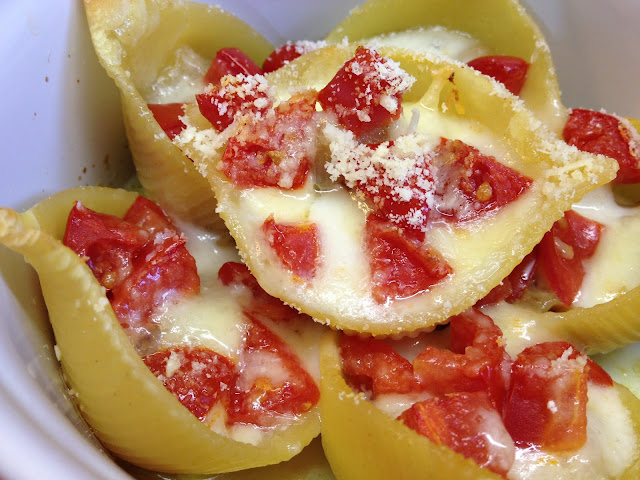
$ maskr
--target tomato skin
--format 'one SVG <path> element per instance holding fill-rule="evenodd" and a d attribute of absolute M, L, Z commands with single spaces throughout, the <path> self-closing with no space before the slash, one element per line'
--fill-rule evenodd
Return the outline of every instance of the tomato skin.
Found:
<path fill-rule="evenodd" d="M 360 46 L 352 59 L 346 62 L 327 85 L 319 92 L 318 99 L 324 110 L 335 114 L 340 124 L 354 133 L 357 137 L 385 129 L 394 121 L 398 119 L 402 111 L 401 101 L 403 92 L 408 89 L 412 82 L 406 82 L 398 73 L 382 77 L 378 71 L 378 65 L 389 66 L 389 61 L 380 56 L 376 51 Z M 383 106 L 385 100 L 390 100 L 391 105 Z"/>
<path fill-rule="evenodd" d="M 222 171 L 237 188 L 253 188 L 276 187 L 286 190 L 295 190 L 303 187 L 307 179 L 311 163 L 310 157 L 315 154 L 315 130 L 318 126 L 314 120 L 315 113 L 316 93 L 306 92 L 281 103 L 264 118 L 243 126 L 235 137 L 230 138 L 221 160 Z"/>
<path fill-rule="evenodd" d="M 241 74 L 249 76 L 250 75 L 263 74 L 262 69 L 242 51 L 237 48 L 223 48 L 218 51 L 209 68 L 204 78 L 205 84 L 219 84 L 222 78 L 226 75 L 237 75 Z"/>
<path fill-rule="evenodd" d="M 301 279 L 310 281 L 314 278 L 319 259 L 320 250 L 318 236 L 318 229 L 316 223 L 306 223 L 290 224 L 276 223 L 272 215 L 262 224 L 262 230 L 269 244 L 285 266 Z"/>
<path fill-rule="evenodd" d="M 515 459 L 515 446 L 504 426 L 499 413 L 492 404 L 485 392 L 475 392 L 473 393 L 455 393 L 444 396 L 433 397 L 415 404 L 400 415 L 399 419 L 409 427 L 438 445 L 444 445 L 474 461 L 479 465 L 505 477 Z"/>
<path fill-rule="evenodd" d="M 587 424 L 586 412 L 588 369 L 585 356 L 582 362 L 576 360 L 580 355 L 568 342 L 548 342 L 529 347 L 519 354 L 512 368 L 511 384 L 508 393 L 503 414 L 505 425 L 517 445 L 535 445 L 551 451 L 566 451 L 578 449 L 586 442 L 587 436 L 586 428 Z"/>
<path fill-rule="evenodd" d="M 242 285 L 250 290 L 251 296 L 248 302 L 243 304 L 243 311 L 252 316 L 263 315 L 275 322 L 285 322 L 301 316 L 308 317 L 300 313 L 295 309 L 285 304 L 279 299 L 268 294 L 259 284 L 246 265 L 235 262 L 226 262 L 220 269 L 218 273 L 218 277 L 223 284 L 227 286 Z M 312 321 L 310 317 L 308 321 Z"/>
<path fill-rule="evenodd" d="M 367 218 L 365 228 L 365 247 L 368 252 L 371 271 L 372 291 L 373 298 L 379 303 L 400 298 L 406 298 L 425 291 L 452 273 L 452 269 L 437 251 L 425 245 L 418 244 L 402 235 L 397 228 L 378 215 L 370 214 Z"/>
<path fill-rule="evenodd" d="M 235 377 L 235 365 L 231 360 L 209 349 L 201 347 L 175 347 L 158 352 L 142 357 L 143 361 L 151 371 L 155 375 L 162 381 L 164 386 L 192 413 L 200 420 L 203 421 L 213 406 L 218 402 L 225 403 L 228 392 L 227 386 L 233 382 Z M 179 361 L 179 365 L 172 371 L 171 364 L 167 365 L 171 358 Z M 166 375 L 172 372 L 171 376 Z"/>
<path fill-rule="evenodd" d="M 170 139 L 173 140 L 187 126 L 178 118 L 184 115 L 184 103 L 170 103 L 168 104 L 148 104 L 147 106 L 160 126 Z"/>
<path fill-rule="evenodd" d="M 620 168 L 613 183 L 621 184 L 636 183 L 640 182 L 640 147 L 637 143 L 637 131 L 635 135 L 615 116 L 600 112 L 583 109 L 571 109 L 567 123 L 563 130 L 563 138 L 568 144 L 576 146 L 580 150 L 596 154 L 602 154 L 616 160 Z"/>
<path fill-rule="evenodd" d="M 519 95 L 524 85 L 530 64 L 522 58 L 510 56 L 498 55 L 480 57 L 468 62 L 468 65 L 486 75 L 491 77 L 505 86 L 513 95 Z"/>
<path fill-rule="evenodd" d="M 420 378 L 424 389 L 436 395 L 440 395 L 461 392 L 486 392 L 496 408 L 501 409 L 503 404 L 509 379 L 510 370 L 512 361 L 500 343 L 502 332 L 493 322 L 491 318 L 474 309 L 471 309 L 450 319 L 451 339 L 451 350 L 428 346 L 413 360 L 415 374 Z"/>
<path fill-rule="evenodd" d="M 446 159 L 447 169 L 445 178 L 441 180 L 436 193 L 440 199 L 455 198 L 461 196 L 465 199 L 461 208 L 453 208 L 445 205 L 449 202 L 444 201 L 437 207 L 439 212 L 447 218 L 453 221 L 462 222 L 472 220 L 483 214 L 494 211 L 508 204 L 517 198 L 531 186 L 532 180 L 516 171 L 498 162 L 495 158 L 482 154 L 478 149 L 459 140 L 451 140 L 443 138 L 438 149 L 438 154 Z"/>
<path fill-rule="evenodd" d="M 415 375 L 411 363 L 396 352 L 393 348 L 379 340 L 372 338 L 363 338 L 356 335 L 342 335 L 339 345 L 341 354 L 343 371 L 348 383 L 355 389 L 359 391 L 372 391 L 372 399 L 382 394 L 393 393 L 408 393 L 421 391 L 420 381 Z"/>
<path fill-rule="evenodd" d="M 280 418 L 288 418 L 306 413 L 318 403 L 320 396 L 319 389 L 311 376 L 304 368 L 299 359 L 280 338 L 256 319 L 250 317 L 250 322 L 247 327 L 245 342 L 238 367 L 238 374 L 230 390 L 230 401 L 227 411 L 227 424 L 252 424 L 267 427 L 277 425 Z M 283 369 L 286 373 L 286 379 L 276 378 Z"/>
<path fill-rule="evenodd" d="M 232 124 L 237 114 L 244 113 L 263 114 L 272 108 L 273 102 L 269 94 L 266 82 L 261 78 L 253 76 L 249 77 L 242 75 L 224 78 L 221 84 L 205 91 L 205 93 L 197 94 L 196 98 L 201 114 L 210 121 L 212 125 L 219 133 Z"/>
<path fill-rule="evenodd" d="M 563 218 L 555 223 L 550 231 L 546 233 L 538 247 L 538 262 L 540 270 L 546 279 L 549 286 L 555 293 L 563 304 L 568 306 L 572 304 L 579 292 L 585 273 L 583 261 L 593 256 L 599 243 L 603 226 L 598 223 L 580 215 L 572 210 L 568 210 Z"/>

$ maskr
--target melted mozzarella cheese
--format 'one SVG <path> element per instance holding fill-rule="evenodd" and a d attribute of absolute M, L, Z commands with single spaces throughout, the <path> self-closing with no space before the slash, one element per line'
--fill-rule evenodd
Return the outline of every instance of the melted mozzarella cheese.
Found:
<path fill-rule="evenodd" d="M 160 343 L 164 347 L 189 344 L 203 346 L 235 360 L 242 345 L 245 319 L 240 306 L 235 298 L 229 295 L 229 288 L 223 285 L 217 278 L 218 270 L 226 261 L 240 261 L 234 245 L 226 235 L 215 234 L 183 222 L 178 222 L 178 226 L 186 238 L 186 247 L 194 258 L 201 282 L 201 291 L 199 295 L 185 298 L 176 303 L 170 303 L 163 305 L 156 317 L 161 329 Z"/>
<path fill-rule="evenodd" d="M 592 192 L 572 208 L 578 213 L 604 225 L 599 245 L 593 257 L 585 261 L 585 276 L 578 297 L 574 303 L 575 307 L 588 307 L 608 301 L 640 284 L 640 245 L 637 240 L 640 236 L 640 209 L 636 207 L 620 207 L 615 201 L 610 185 L 606 185 Z"/>
<path fill-rule="evenodd" d="M 448 29 L 440 26 L 425 27 L 384 34 L 367 39 L 365 43 L 375 46 L 385 46 L 409 49 L 430 55 L 441 56 L 460 61 L 465 63 L 478 57 L 489 54 L 488 49 L 467 33 Z"/>

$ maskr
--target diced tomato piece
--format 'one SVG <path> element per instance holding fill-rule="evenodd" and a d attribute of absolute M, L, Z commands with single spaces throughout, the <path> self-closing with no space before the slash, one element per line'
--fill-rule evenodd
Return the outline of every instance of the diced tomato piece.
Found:
<path fill-rule="evenodd" d="M 67 222 L 63 243 L 81 257 L 86 257 L 87 263 L 100 283 L 109 291 L 120 283 L 131 273 L 133 258 L 138 250 L 146 243 L 149 237 L 148 233 L 136 225 L 131 224 L 115 216 L 96 212 L 76 202 L 70 212 Z"/>
<path fill-rule="evenodd" d="M 161 380 L 166 388 L 192 413 L 202 422 L 213 406 L 219 402 L 226 403 L 225 398 L 228 394 L 228 385 L 232 385 L 235 375 L 235 365 L 231 360 L 209 349 L 198 347 L 175 347 L 148 355 L 142 358 L 147 367 Z"/>
<path fill-rule="evenodd" d="M 418 155 L 411 153 L 414 168 L 409 168 L 404 178 L 396 178 L 393 174 L 389 175 L 386 168 L 382 165 L 374 165 L 375 172 L 364 180 L 355 183 L 355 190 L 365 197 L 375 209 L 377 213 L 406 232 L 420 242 L 424 241 L 426 228 L 428 223 L 430 210 L 429 199 L 433 198 L 435 187 L 431 166 L 427 158 L 423 153 Z M 394 142 L 387 142 L 383 144 L 388 150 L 387 159 L 393 164 L 395 160 L 403 161 L 407 159 L 404 155 L 396 153 Z M 373 153 L 381 144 L 369 144 L 368 146 Z"/>
<path fill-rule="evenodd" d="M 511 384 L 509 388 L 503 415 L 506 427 L 517 445 L 536 445 L 545 449 L 563 451 L 578 449 L 586 442 L 587 433 L 586 429 L 587 423 L 586 411 L 588 370 L 586 357 L 578 353 L 576 349 L 566 342 L 548 342 L 529 347 L 520 353 L 512 368 Z"/>
<path fill-rule="evenodd" d="M 277 48 L 264 60 L 262 67 L 264 72 L 267 73 L 277 70 L 291 61 L 301 56 L 303 52 L 294 44 L 288 43 Z"/>
<path fill-rule="evenodd" d="M 465 457 L 473 460 L 479 465 L 505 477 L 515 459 L 515 446 L 501 419 L 500 414 L 491 403 L 485 392 L 476 392 L 474 393 L 457 393 L 428 399 L 417 403 L 400 415 L 399 419 L 409 427 L 438 445 L 445 445 Z"/>
<path fill-rule="evenodd" d="M 178 118 L 184 115 L 184 103 L 171 103 L 167 104 L 147 104 L 155 119 L 163 130 L 171 140 L 181 132 L 187 126 Z"/>
<path fill-rule="evenodd" d="M 572 210 L 568 210 L 563 218 L 555 223 L 550 231 L 546 233 L 538 247 L 538 263 L 541 271 L 544 275 L 550 288 L 555 292 L 561 302 L 567 306 L 572 304 L 579 292 L 585 273 L 583 262 L 594 254 L 598 244 L 603 226 L 598 223 L 580 215 Z"/>
<path fill-rule="evenodd" d="M 530 64 L 522 58 L 502 55 L 494 55 L 480 57 L 468 62 L 468 65 L 486 75 L 491 77 L 504 85 L 509 91 L 515 95 L 519 95 L 524 85 Z"/>
<path fill-rule="evenodd" d="M 348 383 L 356 390 L 372 392 L 373 399 L 380 394 L 397 393 L 406 393 L 421 391 L 419 379 L 415 375 L 411 363 L 400 355 L 391 346 L 373 338 L 363 338 L 358 336 L 342 335 L 340 342 L 340 348 L 343 372 Z"/>
<path fill-rule="evenodd" d="M 199 292 L 200 284 L 195 261 L 186 249 L 184 238 L 179 235 L 173 224 L 159 206 L 144 197 L 139 196 L 122 219 L 114 216 L 95 212 L 77 203 L 70 213 L 63 242 L 79 255 L 88 258 L 87 263 L 100 283 L 108 290 L 107 294 L 116 315 L 123 327 L 136 329 L 149 321 L 155 309 L 165 301 L 177 295 L 185 295 Z"/>
<path fill-rule="evenodd" d="M 200 281 L 195 260 L 185 247 L 185 240 L 176 231 L 156 233 L 157 244 L 152 239 L 141 249 L 137 252 L 133 262 L 131 273 L 119 284 L 114 287 L 110 297 L 112 306 L 117 317 L 124 328 L 136 327 L 148 321 L 156 309 L 166 301 L 174 301 L 178 298 L 200 292 Z M 166 234 L 172 235 L 165 239 Z"/>
<path fill-rule="evenodd" d="M 207 89 L 204 93 L 196 95 L 196 100 L 202 115 L 207 118 L 218 132 L 225 130 L 234 120 L 237 114 L 242 113 L 264 114 L 272 107 L 273 103 L 266 80 L 261 76 L 251 76 L 240 75 L 226 77 L 222 80 L 220 85 Z"/>
<path fill-rule="evenodd" d="M 317 124 L 314 119 L 315 113 L 316 93 L 308 92 L 293 97 L 287 102 L 281 103 L 259 121 L 255 121 L 243 126 L 236 135 L 229 140 L 222 158 L 222 171 L 237 188 L 276 187 L 283 189 L 298 189 L 304 186 L 307 179 L 311 161 L 316 152 L 315 135 Z"/>
<path fill-rule="evenodd" d="M 275 71 L 304 54 L 308 53 L 324 46 L 326 46 L 326 42 L 297 41 L 299 42 L 287 43 L 275 49 L 265 60 L 262 66 L 264 72 L 267 73 Z"/>
<path fill-rule="evenodd" d="M 235 76 L 241 74 L 248 76 L 252 75 L 263 74 L 262 69 L 242 51 L 237 48 L 223 48 L 218 51 L 207 72 L 204 79 L 206 85 L 210 83 L 215 85 L 219 84 L 222 78 L 227 75 Z"/>
<path fill-rule="evenodd" d="M 477 307 L 488 305 L 496 304 L 503 300 L 511 304 L 521 298 L 527 288 L 534 280 L 536 269 L 538 252 L 537 254 L 537 246 L 532 252 L 525 256 L 523 260 L 499 285 L 495 287 L 482 299 L 476 303 Z"/>
<path fill-rule="evenodd" d="M 359 47 L 354 57 L 345 63 L 328 84 L 319 92 L 318 99 L 324 110 L 335 114 L 340 124 L 359 136 L 383 130 L 400 117 L 402 110 L 402 95 L 413 84 L 413 79 L 400 69 L 395 62 L 384 58 L 376 51 L 365 47 Z"/>
<path fill-rule="evenodd" d="M 449 140 L 443 138 L 437 153 L 444 164 L 442 168 L 443 176 L 437 188 L 438 199 L 436 203 L 439 212 L 449 218 L 461 222 L 471 220 L 481 214 L 493 211 L 508 204 L 517 198 L 531 186 L 532 180 L 507 166 L 501 164 L 493 157 L 484 155 L 475 148 L 459 140 Z"/>
<path fill-rule="evenodd" d="M 620 168 L 613 182 L 619 184 L 636 183 L 640 182 L 640 147 L 638 133 L 630 124 L 625 124 L 616 116 L 594 111 L 582 109 L 572 109 L 563 131 L 563 138 L 568 144 L 576 146 L 580 150 L 596 154 L 601 154 L 614 159 L 618 162 Z"/>
<path fill-rule="evenodd" d="M 227 286 L 235 286 L 242 285 L 250 291 L 250 298 L 242 306 L 244 311 L 253 316 L 263 315 L 274 321 L 285 321 L 305 315 L 300 313 L 295 309 L 285 304 L 279 299 L 268 294 L 259 284 L 246 265 L 235 262 L 226 262 L 220 269 L 218 273 L 218 277 L 223 284 Z"/>
<path fill-rule="evenodd" d="M 449 324 L 451 335 L 451 350 L 456 353 L 463 354 L 467 351 L 469 347 L 481 348 L 488 352 L 497 349 L 503 349 L 500 345 L 502 334 L 501 329 L 493 322 L 492 318 L 482 313 L 478 310 L 472 308 L 462 313 L 450 318 Z"/>
<path fill-rule="evenodd" d="M 285 266 L 301 279 L 310 280 L 314 278 L 319 259 L 319 252 L 318 229 L 315 223 L 288 224 L 276 223 L 272 215 L 262 224 L 262 230 L 266 237 L 269 244 Z"/>
<path fill-rule="evenodd" d="M 144 196 L 140 195 L 136 199 L 126 213 L 123 220 L 137 225 L 145 230 L 152 235 L 169 230 L 176 231 L 176 227 L 159 205 Z"/>
<path fill-rule="evenodd" d="M 511 359 L 499 342 L 503 333 L 493 322 L 491 318 L 476 310 L 471 309 L 450 319 L 451 337 L 451 351 L 431 346 L 426 347 L 413 361 L 415 373 L 421 379 L 423 387 L 429 392 L 439 395 L 460 392 L 473 392 L 482 391 L 487 392 L 492 402 L 498 410 L 502 407 L 509 379 Z"/>
<path fill-rule="evenodd" d="M 278 419 L 300 415 L 310 410 L 318 403 L 320 395 L 318 387 L 312 377 L 305 369 L 298 358 L 280 338 L 254 318 L 247 327 L 245 344 L 243 348 L 237 378 L 231 388 L 227 424 L 250 424 L 268 427 L 278 424 Z"/>
<path fill-rule="evenodd" d="M 375 214 L 371 214 L 367 217 L 365 229 L 365 248 L 369 255 L 373 298 L 380 303 L 399 298 L 407 298 L 427 290 L 453 272 L 450 266 L 435 249 L 423 244 L 419 244 L 407 238 L 400 233 L 397 228 L 380 216 Z"/>

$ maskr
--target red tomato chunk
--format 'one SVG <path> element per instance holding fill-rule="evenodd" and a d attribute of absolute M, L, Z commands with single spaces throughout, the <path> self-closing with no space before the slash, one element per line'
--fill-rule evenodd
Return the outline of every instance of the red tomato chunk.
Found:
<path fill-rule="evenodd" d="M 252 75 L 263 74 L 262 69 L 257 65 L 243 52 L 237 48 L 223 48 L 218 51 L 207 72 L 204 79 L 205 84 L 219 84 L 222 78 L 227 75 L 235 76 L 241 74 L 248 76 Z"/>
<path fill-rule="evenodd" d="M 388 345 L 373 338 L 362 338 L 358 336 L 342 335 L 340 342 L 340 347 L 343 371 L 349 384 L 358 391 L 372 392 L 372 399 L 381 394 L 394 393 L 406 393 L 421 391 L 419 379 L 414 373 L 411 363 L 400 355 Z"/>
<path fill-rule="evenodd" d="M 501 409 L 509 380 L 511 360 L 500 343 L 503 332 L 493 323 L 491 318 L 475 310 L 470 310 L 450 319 L 451 337 L 451 350 L 428 346 L 414 359 L 413 364 L 416 374 L 421 379 L 423 388 L 431 393 L 439 395 L 457 392 L 472 392 L 485 391 L 496 408 Z"/>
<path fill-rule="evenodd" d="M 377 214 L 371 214 L 367 217 L 365 229 L 365 248 L 369 255 L 371 273 L 372 293 L 375 300 L 380 303 L 399 298 L 407 298 L 426 291 L 452 273 L 452 269 L 436 250 L 426 245 L 406 237 L 393 225 Z"/>
<path fill-rule="evenodd" d="M 568 144 L 576 146 L 580 150 L 596 154 L 601 154 L 617 160 L 620 168 L 614 183 L 624 184 L 640 182 L 640 147 L 638 134 L 632 126 L 624 123 L 616 116 L 594 111 L 582 109 L 572 109 L 563 131 L 563 138 Z"/>
<path fill-rule="evenodd" d="M 303 368 L 299 359 L 281 339 L 254 318 L 247 326 L 245 341 L 238 367 L 238 375 L 231 387 L 230 402 L 227 420 L 227 424 L 253 424 L 263 426 L 277 425 L 280 419 L 288 419 L 306 412 L 318 403 L 320 395 L 319 390 L 310 374 Z"/>
<path fill-rule="evenodd" d="M 340 124 L 350 130 L 357 136 L 378 132 L 387 128 L 391 123 L 399 118 L 402 111 L 402 94 L 412 86 L 413 80 L 393 62 L 382 57 L 374 50 L 359 46 L 354 57 L 343 65 L 327 86 L 320 91 L 318 99 L 324 110 L 335 114 Z"/>
<path fill-rule="evenodd" d="M 292 97 L 289 101 L 280 104 L 261 119 L 245 124 L 236 135 L 229 140 L 222 158 L 222 171 L 237 188 L 278 187 L 287 190 L 301 188 L 306 182 L 312 160 L 316 152 L 316 136 L 317 124 L 314 119 L 315 113 L 316 93 L 309 92 Z"/>
<path fill-rule="evenodd" d="M 493 55 L 495 56 L 488 56 L 480 57 L 468 62 L 468 65 L 486 75 L 491 77 L 505 86 L 513 95 L 519 95 L 524 85 L 529 67 L 529 63 L 521 58 L 510 56 Z"/>
<path fill-rule="evenodd" d="M 603 226 L 598 223 L 580 215 L 572 210 L 568 210 L 563 218 L 555 223 L 552 228 L 543 238 L 538 247 L 538 265 L 549 286 L 564 305 L 571 305 L 578 295 L 585 273 L 583 262 L 594 254 L 599 242 Z"/>
<path fill-rule="evenodd" d="M 548 342 L 529 347 L 519 354 L 512 368 L 511 382 L 503 415 L 506 426 L 517 445 L 536 445 L 545 449 L 561 451 L 579 449 L 587 440 L 587 422 L 586 411 L 588 370 L 586 358 L 565 342 Z"/>
<path fill-rule="evenodd" d="M 170 103 L 168 104 L 149 104 L 147 105 L 157 122 L 170 139 L 173 140 L 187 126 L 178 118 L 184 115 L 184 103 Z"/>
<path fill-rule="evenodd" d="M 501 164 L 494 158 L 483 154 L 473 147 L 459 140 L 442 139 L 437 153 L 440 157 L 440 161 L 446 166 L 444 176 L 439 179 L 437 190 L 437 210 L 444 216 L 459 222 L 467 221 L 476 218 L 482 213 L 487 213 L 498 209 L 508 204 L 517 198 L 531 186 L 532 180 L 507 166 Z"/>
<path fill-rule="evenodd" d="M 436 444 L 446 446 L 468 458 L 472 459 L 479 465 L 505 477 L 515 458 L 515 446 L 504 426 L 500 415 L 484 392 L 474 393 L 455 393 L 444 396 L 434 397 L 417 403 L 400 415 L 399 419 L 409 427 L 428 438 Z"/>
<path fill-rule="evenodd" d="M 319 259 L 318 227 L 315 223 L 284 224 L 275 222 L 272 215 L 263 224 L 262 229 L 269 244 L 285 266 L 301 279 L 310 280 L 314 278 Z"/>
<path fill-rule="evenodd" d="M 235 376 L 235 366 L 231 360 L 211 350 L 200 347 L 177 347 L 157 352 L 143 357 L 143 361 L 152 372 L 162 381 L 164 386 L 192 413 L 200 420 L 203 421 L 213 406 L 228 396 L 228 387 L 232 382 Z"/>
<path fill-rule="evenodd" d="M 201 114 L 208 119 L 217 131 L 221 132 L 231 125 L 238 114 L 251 113 L 255 115 L 266 113 L 272 106 L 273 102 L 268 92 L 268 86 L 263 77 L 238 75 L 226 77 L 222 80 L 221 84 L 210 89 L 201 94 L 197 94 L 196 98 Z"/>

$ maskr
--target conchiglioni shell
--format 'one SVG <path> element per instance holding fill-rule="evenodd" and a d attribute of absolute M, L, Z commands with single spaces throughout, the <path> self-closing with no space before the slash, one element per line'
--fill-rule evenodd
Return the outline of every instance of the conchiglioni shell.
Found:
<path fill-rule="evenodd" d="M 483 312 L 490 316 L 501 329 L 506 340 L 507 349 L 517 353 L 525 347 L 539 342 L 555 340 L 564 340 L 570 342 L 587 354 L 605 353 L 630 344 L 640 340 L 640 287 L 639 286 L 607 302 L 587 308 L 572 308 L 564 312 L 540 312 L 521 304 L 509 304 L 505 302 L 482 308 Z"/>
<path fill-rule="evenodd" d="M 437 445 L 381 411 L 372 403 L 353 391 L 344 381 L 341 370 L 341 361 L 336 342 L 337 335 L 331 333 L 324 338 L 321 345 L 321 362 L 322 380 L 321 385 L 322 439 L 324 451 L 336 477 L 342 480 L 366 479 L 371 480 L 410 480 L 428 477 L 433 480 L 468 479 L 501 479 L 498 475 L 480 467 L 473 461 L 442 445 Z"/>
<path fill-rule="evenodd" d="M 221 47 L 237 47 L 259 62 L 272 50 L 272 46 L 250 26 L 218 7 L 178 0 L 84 0 L 85 9 L 95 50 L 102 65 L 120 90 L 125 127 L 139 180 L 146 191 L 165 208 L 179 217 L 210 228 L 219 227 L 221 223 L 215 213 L 215 199 L 207 183 L 180 150 L 174 146 L 155 120 L 147 106 L 147 95 L 160 73 L 172 60 L 177 48 L 188 47 L 205 58 L 212 59 Z"/>
<path fill-rule="evenodd" d="M 374 404 L 355 392 L 346 384 L 341 371 L 341 361 L 335 332 L 324 337 L 321 347 L 322 439 L 324 451 L 336 477 L 342 480 L 355 480 L 363 478 L 384 480 L 388 479 L 409 480 L 427 477 L 434 480 L 465 479 L 498 479 L 503 478 L 487 470 L 480 468 L 476 463 L 442 445 L 437 445 L 381 411 Z M 637 441 L 640 436 L 640 401 L 624 386 L 615 383 L 615 388 L 623 406 L 628 410 Z M 636 452 L 631 464 L 619 478 L 623 480 L 637 479 L 640 471 L 640 453 Z"/>
<path fill-rule="evenodd" d="M 410 298 L 381 305 L 355 291 L 341 288 L 339 297 L 322 284 L 304 283 L 269 260 L 260 233 L 260 226 L 265 219 L 252 210 L 251 190 L 236 189 L 217 167 L 223 150 L 200 149 L 193 137 L 182 146 L 212 186 L 219 203 L 218 211 L 235 240 L 244 260 L 265 290 L 313 317 L 318 321 L 344 330 L 370 333 L 374 335 L 391 335 L 428 329 L 471 306 L 504 278 L 540 240 L 558 218 L 587 192 L 612 180 L 618 165 L 610 159 L 581 152 L 552 136 L 547 128 L 524 107 L 523 103 L 483 75 L 467 67 L 440 61 L 435 62 L 403 50 L 380 48 L 382 54 L 400 62 L 402 67 L 418 80 L 405 97 L 405 102 L 416 102 L 405 108 L 408 116 L 411 107 L 423 111 L 438 111 L 443 118 L 470 122 L 472 127 L 490 134 L 497 144 L 506 146 L 513 153 L 508 165 L 534 180 L 530 189 L 516 200 L 493 214 L 463 225 L 438 230 L 438 244 L 432 235 L 428 241 L 443 253 L 455 272 L 427 291 Z M 305 87 L 319 89 L 328 83 L 342 64 L 352 56 L 355 46 L 338 45 L 311 52 L 267 77 L 280 99 L 287 98 L 296 88 Z M 194 107 L 187 112 L 192 125 L 201 125 L 202 118 Z M 326 278 L 339 278 L 340 273 L 324 274 Z M 321 254 L 331 258 L 331 250 Z M 449 103 L 446 110 L 440 106 Z"/>
<path fill-rule="evenodd" d="M 281 462 L 300 452 L 319 432 L 319 418 L 317 408 L 305 415 L 289 428 L 272 431 L 256 446 L 238 442 L 212 431 L 196 419 L 162 384 L 148 369 L 137 354 L 115 316 L 104 291 L 84 262 L 60 241 L 65 228 L 67 215 L 76 199 L 88 207 L 102 212 L 123 215 L 138 194 L 129 192 L 96 187 L 85 187 L 65 191 L 51 197 L 21 215 L 9 209 L 0 208 L 0 242 L 23 255 L 37 271 L 59 351 L 63 373 L 82 413 L 102 443 L 117 456 L 137 465 L 159 471 L 189 473 L 213 473 L 238 470 Z"/>
<path fill-rule="evenodd" d="M 327 37 L 328 41 L 339 42 L 346 36 L 352 43 L 377 35 L 419 27 L 427 27 L 440 25 L 449 29 L 468 33 L 495 54 L 516 56 L 524 59 L 530 63 L 527 79 L 520 96 L 529 108 L 557 134 L 561 131 L 566 120 L 566 113 L 561 103 L 558 83 L 549 48 L 540 29 L 522 6 L 515 0 L 371 0 L 353 11 Z"/>
<path fill-rule="evenodd" d="M 218 474 L 211 476 L 189 476 L 161 473 L 157 473 L 127 465 L 124 466 L 125 470 L 138 480 L 336 480 L 323 452 L 320 438 L 317 438 L 299 454 L 290 460 L 277 464 L 234 472 Z"/>

